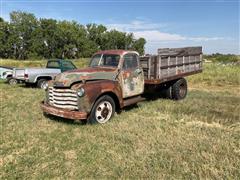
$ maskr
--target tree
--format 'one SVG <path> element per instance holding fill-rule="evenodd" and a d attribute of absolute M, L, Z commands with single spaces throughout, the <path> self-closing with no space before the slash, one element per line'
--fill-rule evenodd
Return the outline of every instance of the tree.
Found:
<path fill-rule="evenodd" d="M 19 11 L 10 12 L 10 22 L 5 22 L 3 18 L 0 18 L 0 57 L 5 58 L 25 59 L 30 58 L 69 58 L 90 57 L 96 50 L 117 49 L 134 49 L 140 52 L 140 54 L 144 54 L 144 46 L 146 42 L 143 38 L 135 39 L 132 33 L 121 32 L 116 30 L 112 30 L 108 31 L 104 25 L 90 24 L 84 26 L 74 21 L 57 21 L 53 19 L 37 19 L 33 14 Z"/>
<path fill-rule="evenodd" d="M 87 31 L 87 35 L 88 39 L 92 41 L 97 45 L 98 49 L 104 49 L 104 48 L 106 41 L 106 36 L 107 28 L 105 26 L 101 25 L 91 24 L 87 24 L 86 27 Z"/>
<path fill-rule="evenodd" d="M 40 19 L 37 27 L 33 33 L 32 35 L 31 44 L 31 55 L 33 56 L 47 58 L 51 58 L 55 57 L 55 52 L 57 48 L 58 41 L 57 36 L 57 21 L 53 19 Z"/>
<path fill-rule="evenodd" d="M 144 38 L 140 38 L 136 40 L 135 40 L 133 44 L 133 49 L 139 52 L 140 55 L 142 55 L 146 52 L 144 52 L 144 47 L 146 43 L 146 40 Z"/>
<path fill-rule="evenodd" d="M 9 30 L 9 26 L 8 22 L 5 22 L 1 17 L 0 19 L 0 57 L 7 58 L 8 56 L 7 51 L 9 50 L 8 43 Z"/>
<path fill-rule="evenodd" d="M 37 25 L 37 20 L 33 14 L 29 13 L 22 12 L 18 11 L 13 11 L 15 12 L 10 13 L 10 18 L 11 32 L 9 35 L 9 40 L 12 45 L 13 50 L 13 54 L 16 59 L 24 59 L 28 58 L 28 54 L 30 51 L 29 47 L 31 46 L 31 42 L 32 32 L 36 29 Z"/>

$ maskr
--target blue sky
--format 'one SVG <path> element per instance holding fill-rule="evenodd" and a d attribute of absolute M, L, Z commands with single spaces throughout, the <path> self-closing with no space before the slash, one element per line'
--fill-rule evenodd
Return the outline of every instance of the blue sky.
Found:
<path fill-rule="evenodd" d="M 158 0 L 114 0 L 68 0 L 30 0 L 26 1 L 18 0 L 1 0 L 1 15 L 5 20 L 9 20 L 9 12 L 19 10 L 33 13 L 39 18 L 52 18 L 60 20 L 74 20 L 82 24 L 94 23 L 103 24 L 110 29 L 117 29 L 123 31 L 134 33 L 136 38 L 143 37 L 147 40 L 146 49 L 146 53 L 157 53 L 157 48 L 166 47 L 203 46 L 204 53 L 229 53 L 240 54 L 239 45 L 239 0 Z"/>

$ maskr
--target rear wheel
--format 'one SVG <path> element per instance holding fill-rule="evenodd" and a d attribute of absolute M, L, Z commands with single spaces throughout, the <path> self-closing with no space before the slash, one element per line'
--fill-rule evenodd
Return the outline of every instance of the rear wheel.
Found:
<path fill-rule="evenodd" d="M 37 81 L 37 87 L 43 89 L 44 85 L 48 82 L 47 81 L 46 79 L 41 79 Z"/>
<path fill-rule="evenodd" d="M 93 124 L 98 123 L 103 124 L 109 121 L 114 114 L 115 112 L 115 103 L 113 99 L 109 96 L 107 95 L 103 95 L 105 96 L 100 97 L 95 103 L 93 107 L 89 117 L 88 118 L 88 123 Z"/>
<path fill-rule="evenodd" d="M 164 94 L 167 99 L 172 99 L 172 85 L 171 85 L 167 86 L 167 87 L 164 92 L 166 94 Z"/>
<path fill-rule="evenodd" d="M 187 81 L 183 78 L 178 80 L 172 85 L 172 98 L 176 100 L 180 100 L 185 98 L 187 94 Z"/>
<path fill-rule="evenodd" d="M 19 82 L 17 80 L 13 78 L 9 78 L 8 81 L 9 84 L 11 85 L 15 85 Z"/>

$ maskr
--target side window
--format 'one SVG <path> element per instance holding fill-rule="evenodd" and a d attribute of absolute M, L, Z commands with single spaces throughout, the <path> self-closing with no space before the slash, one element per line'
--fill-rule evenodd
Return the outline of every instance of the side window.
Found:
<path fill-rule="evenodd" d="M 63 61 L 62 64 L 63 68 L 66 69 L 75 69 L 75 67 L 71 62 L 67 61 Z"/>
<path fill-rule="evenodd" d="M 60 65 L 58 61 L 49 61 L 47 65 L 48 68 L 60 68 Z"/>
<path fill-rule="evenodd" d="M 136 54 L 127 54 L 124 56 L 123 69 L 134 69 L 138 68 L 138 58 Z"/>

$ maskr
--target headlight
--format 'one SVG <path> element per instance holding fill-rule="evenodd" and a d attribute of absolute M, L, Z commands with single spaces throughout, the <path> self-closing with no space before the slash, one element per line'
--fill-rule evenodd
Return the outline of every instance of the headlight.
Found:
<path fill-rule="evenodd" d="M 48 89 L 48 82 L 45 82 L 42 86 L 43 89 L 46 90 Z"/>
<path fill-rule="evenodd" d="M 84 96 L 85 92 L 86 91 L 82 88 L 81 88 L 77 90 L 77 95 L 80 97 Z"/>

